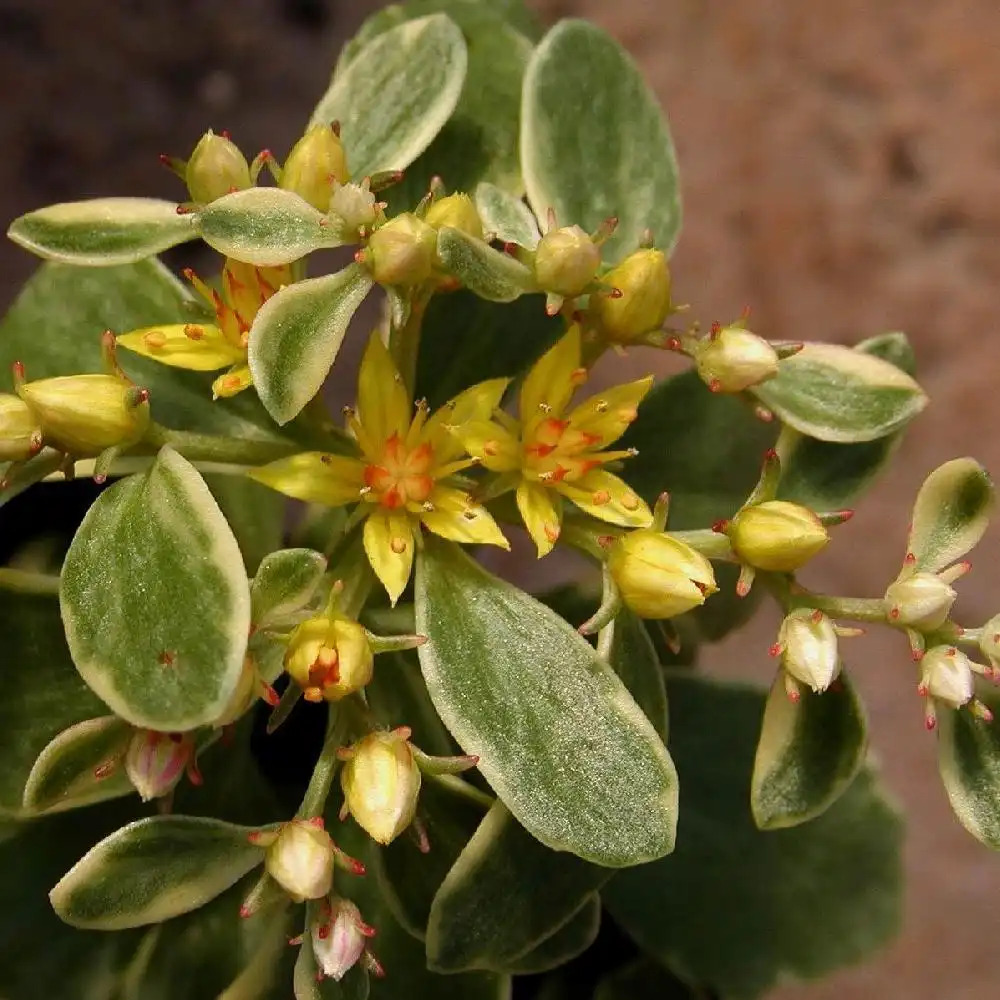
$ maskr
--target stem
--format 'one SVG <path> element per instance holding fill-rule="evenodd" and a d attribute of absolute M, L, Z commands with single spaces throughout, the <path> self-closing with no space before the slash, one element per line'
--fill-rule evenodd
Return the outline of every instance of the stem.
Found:
<path fill-rule="evenodd" d="M 322 815 L 332 782 L 340 763 L 337 753 L 343 743 L 347 730 L 349 719 L 343 705 L 329 705 L 325 740 L 301 804 L 296 814 L 296 819 L 306 819 Z"/>
<path fill-rule="evenodd" d="M 807 606 L 824 612 L 833 618 L 845 618 L 872 623 L 888 624 L 883 601 L 877 598 L 858 598 L 834 597 L 823 595 L 808 594 L 794 602 L 800 606 Z"/>
<path fill-rule="evenodd" d="M 412 395 L 415 391 L 417 362 L 419 351 L 422 324 L 427 307 L 434 293 L 433 284 L 412 291 L 409 314 L 402 327 L 390 329 L 389 348 L 406 386 Z"/>
<path fill-rule="evenodd" d="M 495 802 L 494 798 L 455 775 L 442 774 L 424 776 L 429 780 L 454 794 L 489 810 Z"/>
<path fill-rule="evenodd" d="M 47 574 L 4 567 L 0 569 L 0 590 L 4 590 L 27 594 L 56 595 L 59 591 L 59 577 Z"/>
<path fill-rule="evenodd" d="M 261 465 L 296 454 L 302 449 L 291 441 L 261 440 L 250 440 L 173 430 L 154 423 L 149 428 L 140 445 L 155 451 L 166 445 L 170 445 L 184 457 L 193 462 L 217 462 L 230 465 L 253 466 Z"/>
<path fill-rule="evenodd" d="M 707 558 L 717 560 L 734 561 L 734 556 L 730 542 L 726 535 L 709 529 L 695 529 L 693 530 L 669 531 L 670 536 L 688 545 Z"/>

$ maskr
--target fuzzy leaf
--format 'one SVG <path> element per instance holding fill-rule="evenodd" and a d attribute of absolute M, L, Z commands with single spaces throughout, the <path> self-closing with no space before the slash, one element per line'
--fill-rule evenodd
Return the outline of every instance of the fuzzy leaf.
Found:
<path fill-rule="evenodd" d="M 553 208 L 559 225 L 576 224 L 591 232 L 609 217 L 618 217 L 618 228 L 601 250 L 606 261 L 616 262 L 638 247 L 644 231 L 650 228 L 658 246 L 668 251 L 675 245 L 682 220 L 677 162 L 668 126 L 655 98 L 634 61 L 616 41 L 598 27 L 582 20 L 563 20 L 548 33 L 534 51 L 525 76 L 522 97 L 521 163 L 529 201 L 539 219 Z"/>
<path fill-rule="evenodd" d="M 19 217 L 10 226 L 7 234 L 12 241 L 43 258 L 77 265 L 108 266 L 135 262 L 154 255 L 175 245 L 199 237 L 198 216 L 194 214 L 178 214 L 176 203 L 151 198 L 103 198 L 51 205 Z"/>
<path fill-rule="evenodd" d="M 82 677 L 113 711 L 134 725 L 168 731 L 183 731 L 214 721 L 226 707 L 240 677 L 250 622 L 249 589 L 239 548 L 216 503 L 196 470 L 172 449 L 164 448 L 148 472 L 119 481 L 101 494 L 78 529 L 64 563 L 60 591 L 62 614 L 71 655 Z"/>
<path fill-rule="evenodd" d="M 531 272 L 526 266 L 507 254 L 497 251 L 483 241 L 451 227 L 442 227 L 438 232 L 437 250 L 442 267 L 460 280 L 465 287 L 478 296 L 491 302 L 511 302 L 535 288 Z"/>
<path fill-rule="evenodd" d="M 316 250 L 344 245 L 343 234 L 321 213 L 295 193 L 274 187 L 254 187 L 222 196 L 207 205 L 201 213 L 201 238 L 222 255 L 260 267 L 275 266 L 291 263 Z"/>
<path fill-rule="evenodd" d="M 776 376 L 751 390 L 764 405 L 795 430 L 823 441 L 846 443 L 866 442 L 881 438 L 903 427 L 924 408 L 928 400 L 920 386 L 908 375 L 891 363 L 875 356 L 836 344 L 808 343 L 800 352 L 782 361 Z"/>
<path fill-rule="evenodd" d="M 303 608 L 309 603 L 319 586 L 327 566 L 327 560 L 323 555 L 310 549 L 298 548 L 274 551 L 263 559 L 251 585 L 252 620 L 258 628 Z"/>
<path fill-rule="evenodd" d="M 475 202 L 487 237 L 506 243 L 513 243 L 529 249 L 535 249 L 540 238 L 540 234 L 537 223 L 530 209 L 521 199 L 494 185 L 484 181 L 475 188 Z"/>
<path fill-rule="evenodd" d="M 863 708 L 848 678 L 843 673 L 833 687 L 819 695 L 804 687 L 798 702 L 790 701 L 780 672 L 768 695 L 754 765 L 751 788 L 751 808 L 757 825 L 763 829 L 775 829 L 805 822 L 821 814 L 847 790 L 863 763 L 867 745 L 866 724 Z"/>
<path fill-rule="evenodd" d="M 337 76 L 313 112 L 309 125 L 339 121 L 351 175 L 360 178 L 380 171 L 406 169 L 433 141 L 453 112 L 461 94 L 467 70 L 467 48 L 460 29 L 444 14 L 435 14 L 399 25 L 379 35 L 362 48 L 344 71 Z"/>
<path fill-rule="evenodd" d="M 523 956 L 512 963 L 507 971 L 515 975 L 533 975 L 555 969 L 584 953 L 595 941 L 600 929 L 602 909 L 599 894 L 593 893 L 576 914 L 559 929 Z"/>
<path fill-rule="evenodd" d="M 879 791 L 871 772 L 863 771 L 843 796 L 821 816 L 807 824 L 785 830 L 759 831 L 750 813 L 747 797 L 764 694 L 750 688 L 712 683 L 678 674 L 669 680 L 671 747 L 676 756 L 684 795 L 676 852 L 669 858 L 618 873 L 601 894 L 613 917 L 646 953 L 682 976 L 732 1000 L 750 1000 L 780 982 L 817 977 L 843 964 L 857 962 L 884 943 L 897 931 L 901 914 L 901 822 Z"/>
<path fill-rule="evenodd" d="M 613 629 L 609 657 L 610 663 L 656 730 L 662 740 L 666 743 L 668 716 L 666 689 L 661 666 L 649 634 L 643 621 L 626 609 L 622 609 L 609 627 Z"/>
<path fill-rule="evenodd" d="M 135 821 L 96 844 L 59 882 L 50 893 L 51 904 L 61 918 L 75 927 L 116 930 L 156 923 L 198 908 L 224 891 L 263 860 L 263 851 L 246 840 L 251 829 L 211 819 L 180 816 L 160 816 Z"/>
<path fill-rule="evenodd" d="M 287 287 L 268 300 L 254 319 L 249 336 L 249 364 L 258 395 L 272 417 L 280 424 L 286 423 L 298 414 L 320 389 L 337 355 L 351 320 L 373 284 L 370 274 L 357 264 L 352 264 L 337 273 L 299 282 Z"/>
<path fill-rule="evenodd" d="M 995 503 L 995 492 L 991 478 L 982 465 L 972 458 L 958 458 L 945 463 L 931 473 L 920 488 L 914 506 L 907 550 L 916 557 L 915 568 L 928 572 L 937 572 L 961 558 L 979 542 L 985 531 Z"/>
<path fill-rule="evenodd" d="M 480 771 L 521 824 L 546 845 L 612 867 L 634 864 L 667 854 L 672 848 L 676 821 L 677 784 L 673 765 L 655 730 L 613 671 L 563 619 L 523 592 L 486 572 L 453 544 L 428 538 L 416 570 L 416 626 L 430 640 L 418 650 L 422 669 L 435 708 L 466 753 L 480 756 Z"/>
<path fill-rule="evenodd" d="M 705 995 L 705 991 L 696 987 L 690 988 L 673 976 L 659 964 L 648 959 L 640 959 L 615 971 L 600 982 L 594 994 L 593 1000 L 698 1000 Z"/>
<path fill-rule="evenodd" d="M 238 543 L 248 575 L 254 575 L 265 556 L 282 546 L 286 501 L 282 495 L 249 478 L 229 475 L 210 474 L 204 477 Z"/>

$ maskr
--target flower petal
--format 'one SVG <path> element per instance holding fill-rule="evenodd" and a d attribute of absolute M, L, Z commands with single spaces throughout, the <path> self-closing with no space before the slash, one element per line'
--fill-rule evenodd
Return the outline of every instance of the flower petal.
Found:
<path fill-rule="evenodd" d="M 646 503 L 620 478 L 603 469 L 594 469 L 572 483 L 560 482 L 556 488 L 577 506 L 590 515 L 611 523 L 629 527 L 647 527 L 652 524 L 652 513 Z"/>
<path fill-rule="evenodd" d="M 496 378 L 473 385 L 436 410 L 428 419 L 424 429 L 424 439 L 431 444 L 440 463 L 448 462 L 462 452 L 459 444 L 450 431 L 472 421 L 488 421 L 499 404 L 510 380 L 505 378 Z"/>
<path fill-rule="evenodd" d="M 525 428 L 529 428 L 546 416 L 560 417 L 576 388 L 587 376 L 581 369 L 581 341 L 579 325 L 574 324 L 561 339 L 535 363 L 525 378 L 520 393 L 520 416 Z"/>
<path fill-rule="evenodd" d="M 357 406 L 359 420 L 375 448 L 381 448 L 394 433 L 404 438 L 411 421 L 411 406 L 409 394 L 398 370 L 378 332 L 372 334 L 361 362 L 359 373 Z"/>
<path fill-rule="evenodd" d="M 236 347 L 227 341 L 218 327 L 212 324 L 189 323 L 185 324 L 171 324 L 137 329 L 116 337 L 116 344 L 142 356 L 147 357 L 167 365 L 195 371 L 214 371 L 246 360 L 246 352 Z"/>
<path fill-rule="evenodd" d="M 452 433 L 462 449 L 488 469 L 500 472 L 519 469 L 521 462 L 519 441 L 500 425 L 492 421 L 482 421 L 470 421 L 458 427 L 453 428 Z"/>
<path fill-rule="evenodd" d="M 516 500 L 518 508 L 527 530 L 536 545 L 539 559 L 550 552 L 559 536 L 562 517 L 560 496 L 537 483 L 522 481 L 516 492 Z"/>
<path fill-rule="evenodd" d="M 227 372 L 214 380 L 212 385 L 213 399 L 231 397 L 248 388 L 252 383 L 252 377 L 248 364 L 244 363 L 236 365 Z"/>
<path fill-rule="evenodd" d="M 382 583 L 389 595 L 391 603 L 395 605 L 406 586 L 410 576 L 413 561 L 414 541 L 412 526 L 409 516 L 405 513 L 376 508 L 365 521 L 363 533 L 364 547 L 370 563 L 376 575 Z"/>
<path fill-rule="evenodd" d="M 251 478 L 293 498 L 333 506 L 339 506 L 359 500 L 362 486 L 364 465 L 355 459 L 318 452 L 306 452 L 273 462 L 248 473 Z"/>
<path fill-rule="evenodd" d="M 509 550 L 509 543 L 490 513 L 483 507 L 474 503 L 464 491 L 438 485 L 431 495 L 430 500 L 434 507 L 432 511 L 422 511 L 419 516 L 423 524 L 432 532 L 447 539 L 466 544 L 492 544 Z"/>
<path fill-rule="evenodd" d="M 595 438 L 594 447 L 604 447 L 618 439 L 636 418 L 638 405 L 653 385 L 653 376 L 646 377 L 627 384 L 615 386 L 588 398 L 567 414 L 570 425 L 569 432 L 575 431 Z"/>

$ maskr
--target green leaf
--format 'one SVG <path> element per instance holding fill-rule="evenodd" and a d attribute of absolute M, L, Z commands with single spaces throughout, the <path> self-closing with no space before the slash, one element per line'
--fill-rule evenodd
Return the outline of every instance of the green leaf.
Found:
<path fill-rule="evenodd" d="M 260 267 L 289 264 L 316 250 L 344 245 L 343 233 L 325 216 L 294 192 L 274 187 L 253 187 L 223 196 L 213 201 L 202 210 L 200 235 L 205 242 L 225 256 Z"/>
<path fill-rule="evenodd" d="M 662 491 L 669 491 L 671 500 L 669 525 L 671 529 L 704 528 L 721 519 L 733 516 L 757 481 L 764 452 L 775 443 L 775 428 L 756 419 L 750 410 L 736 398 L 711 393 L 692 370 L 657 384 L 640 405 L 637 418 L 621 440 L 621 448 L 634 447 L 639 453 L 624 464 L 623 477 L 650 504 Z"/>
<path fill-rule="evenodd" d="M 779 497 L 797 502 L 821 511 L 837 510 L 846 507 L 870 485 L 891 459 L 902 439 L 903 432 L 899 431 L 871 441 L 850 444 L 822 441 L 801 435 L 787 427 L 781 438 L 783 443 L 780 448 L 782 463 Z M 860 342 L 853 349 L 884 359 L 911 376 L 915 369 L 915 357 L 908 339 L 904 333 L 889 333 Z"/>
<path fill-rule="evenodd" d="M 327 560 L 323 555 L 310 549 L 296 548 L 271 552 L 262 562 L 252 582 L 250 591 L 252 612 L 251 619 L 257 628 L 266 627 L 269 623 L 282 619 L 306 606 L 316 593 L 327 567 Z"/>
<path fill-rule="evenodd" d="M 863 763 L 867 744 L 866 724 L 863 707 L 852 685 L 844 674 L 825 692 L 819 695 L 803 685 L 799 700 L 794 702 L 788 697 L 780 671 L 768 695 L 754 763 L 751 788 L 751 808 L 757 825 L 764 830 L 798 825 L 817 816 L 827 809 L 847 790 Z"/>
<path fill-rule="evenodd" d="M 384 171 L 405 169 L 429 146 L 456 108 L 466 76 L 467 52 L 462 33 L 452 20 L 440 13 L 401 24 L 379 35 L 363 47 L 347 67 L 335 79 L 313 112 L 309 125 L 339 121 L 351 175 L 358 178 Z"/>
<path fill-rule="evenodd" d="M 598 984 L 592 1000 L 698 1000 L 708 995 L 703 989 L 690 989 L 655 962 L 647 959 L 640 959 L 610 974 Z"/>
<path fill-rule="evenodd" d="M 115 767 L 109 774 L 101 775 L 99 769 L 123 755 L 133 730 L 129 724 L 114 716 L 106 716 L 76 723 L 54 738 L 39 755 L 26 781 L 23 798 L 24 809 L 30 813 L 53 812 L 71 809 L 133 793 L 134 788 L 124 768 Z"/>
<path fill-rule="evenodd" d="M 669 251 L 676 242 L 681 222 L 678 170 L 672 139 L 664 117 L 638 66 L 619 44 L 597 26 L 581 20 L 563 20 L 547 34 L 535 50 L 525 75 L 522 98 L 521 163 L 529 200 L 537 218 L 544 218 L 551 207 L 560 225 L 576 224 L 591 232 L 609 217 L 618 217 L 618 228 L 601 250 L 606 261 L 616 262 L 638 247 L 644 231 L 650 228 L 658 246 Z"/>
<path fill-rule="evenodd" d="M 687 981 L 700 983 L 733 1000 L 755 997 L 781 981 L 815 978 L 839 966 L 861 960 L 897 932 L 901 914 L 901 822 L 896 812 L 883 798 L 871 773 L 864 771 L 834 805 L 811 823 L 785 830 L 759 831 L 752 820 L 747 797 L 764 695 L 753 689 L 676 676 L 668 684 L 671 714 L 671 747 L 676 757 L 684 799 L 675 854 L 658 862 L 618 873 L 602 894 L 613 917 L 644 950 Z"/>
<path fill-rule="evenodd" d="M 447 973 L 471 969 L 507 970 L 559 931 L 580 911 L 592 894 L 608 880 L 613 872 L 566 853 L 555 853 L 530 835 L 511 815 L 501 802 L 495 803 L 448 874 L 433 901 L 427 926 L 427 958 L 431 967 Z"/>
<path fill-rule="evenodd" d="M 782 361 L 776 376 L 750 390 L 764 405 L 795 430 L 823 441 L 850 443 L 873 441 L 902 428 L 925 407 L 927 398 L 920 386 L 908 375 L 891 363 L 876 356 L 835 344 L 807 343 L 800 352 Z"/>
<path fill-rule="evenodd" d="M 428 690 L 439 714 L 466 753 L 480 756 L 479 770 L 522 825 L 546 845 L 612 867 L 634 864 L 663 855 L 672 849 L 676 820 L 677 781 L 673 765 L 655 730 L 612 670 L 565 621 L 528 595 L 483 570 L 456 545 L 428 538 L 416 569 L 416 626 L 429 640 L 418 652 Z"/>
<path fill-rule="evenodd" d="M 600 929 L 602 910 L 599 894 L 593 893 L 577 913 L 562 927 L 512 964 L 508 971 L 516 975 L 532 975 L 542 973 L 559 967 L 582 954 L 595 942 Z"/>
<path fill-rule="evenodd" d="M 281 547 L 283 538 L 286 501 L 281 494 L 245 476 L 210 474 L 203 477 L 237 540 L 247 573 L 253 576 L 265 556 Z"/>
<path fill-rule="evenodd" d="M 48 896 L 58 916 L 75 927 L 109 930 L 118 930 L 160 922 L 195 909 L 214 898 L 263 861 L 263 851 L 246 840 L 251 829 L 208 818 L 177 816 L 159 816 L 135 821 L 100 841 L 61 879 Z"/>
<path fill-rule="evenodd" d="M 490 183 L 482 182 L 475 189 L 475 203 L 488 239 L 495 239 L 505 243 L 513 243 L 529 249 L 535 249 L 540 238 L 540 234 L 537 223 L 530 209 L 521 199 Z"/>
<path fill-rule="evenodd" d="M 438 256 L 444 270 L 458 278 L 466 288 L 481 298 L 494 302 L 511 302 L 527 292 L 535 290 L 534 280 L 531 271 L 523 264 L 509 255 L 496 250 L 483 241 L 454 228 L 445 226 L 439 230 L 437 245 Z"/>
<path fill-rule="evenodd" d="M 942 707 L 937 714 L 938 763 L 942 780 L 953 810 L 964 827 L 983 844 L 995 850 L 1000 850 L 1000 723 L 981 720 L 966 709 L 954 710 Z M 976 694 L 1000 717 L 1000 696 L 984 686 Z"/>
<path fill-rule="evenodd" d="M 356 263 L 336 273 L 295 283 L 286 287 L 270 298 L 259 311 L 250 329 L 248 351 L 249 363 L 255 387 L 264 406 L 279 424 L 286 424 L 318 393 L 337 355 L 353 315 L 373 285 L 372 276 Z"/>
<path fill-rule="evenodd" d="M 622 609 L 609 627 L 612 631 L 609 658 L 610 663 L 656 730 L 661 739 L 666 743 L 668 715 L 666 691 L 662 668 L 646 627 L 643 621 L 626 609 Z"/>
<path fill-rule="evenodd" d="M 68 727 L 106 712 L 105 706 L 84 684 L 75 670 L 65 641 L 56 595 L 0 590 L 0 634 L 2 641 L 4 672 L 4 695 L 0 702 L 0 756 L 4 764 L 0 771 L 0 814 L 19 814 L 22 810 L 22 794 L 35 760 L 51 740 Z"/>
<path fill-rule="evenodd" d="M 73 540 L 64 562 L 60 590 L 61 609 L 69 648 L 80 675 L 114 712 L 135 725 L 166 731 L 182 731 L 213 722 L 228 704 L 241 675 L 250 621 L 249 587 L 238 545 L 198 471 L 172 449 L 164 448 L 148 472 L 122 480 L 105 490 L 89 510 Z"/>
<path fill-rule="evenodd" d="M 915 569 L 927 572 L 937 572 L 961 558 L 979 542 L 985 531 L 995 503 L 995 494 L 992 480 L 982 465 L 972 458 L 958 458 L 945 463 L 933 471 L 921 486 L 914 505 L 907 551 L 915 557 Z"/>
<path fill-rule="evenodd" d="M 6 233 L 12 241 L 43 258 L 77 265 L 108 266 L 136 262 L 198 236 L 198 216 L 194 214 L 178 214 L 176 203 L 150 198 L 104 198 L 93 200 L 56 204 L 31 212 L 16 219 Z"/>

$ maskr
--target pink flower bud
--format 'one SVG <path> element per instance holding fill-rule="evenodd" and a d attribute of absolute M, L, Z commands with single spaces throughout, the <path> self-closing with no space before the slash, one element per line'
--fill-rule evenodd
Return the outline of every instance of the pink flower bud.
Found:
<path fill-rule="evenodd" d="M 129 778 L 144 802 L 164 796 L 177 785 L 185 771 L 194 762 L 194 742 L 191 734 L 166 733 L 145 729 L 136 729 L 127 747 L 125 757 L 125 767 Z"/>
<path fill-rule="evenodd" d="M 313 951 L 320 969 L 320 975 L 339 981 L 358 961 L 364 953 L 367 939 L 376 932 L 363 921 L 357 906 L 349 900 L 333 896 L 329 906 L 329 911 L 323 921 L 314 923 L 311 929 Z"/>

